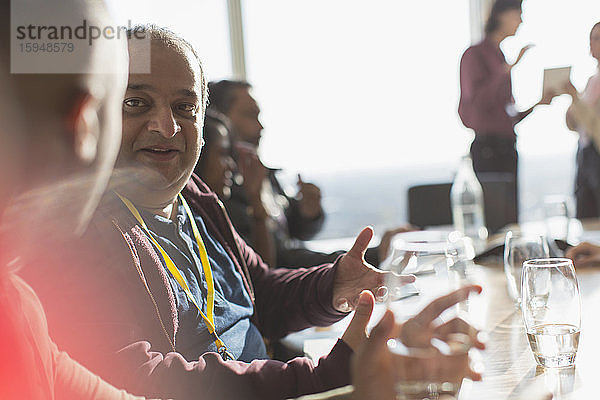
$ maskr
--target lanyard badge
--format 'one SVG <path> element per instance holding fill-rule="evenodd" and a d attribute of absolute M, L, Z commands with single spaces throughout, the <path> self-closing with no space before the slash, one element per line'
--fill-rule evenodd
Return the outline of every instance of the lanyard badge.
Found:
<path fill-rule="evenodd" d="M 204 321 L 210 334 L 215 337 L 215 343 L 218 352 L 224 361 L 236 359 L 229 351 L 224 343 L 217 334 L 214 323 L 214 281 L 205 245 L 200 234 L 196 224 L 195 219 L 190 208 L 182 195 L 178 194 L 179 199 L 184 207 L 189 219 L 196 242 L 198 246 L 200 258 L 205 278 L 207 282 L 207 311 L 205 316 L 202 309 L 192 294 L 186 281 L 172 259 L 151 234 L 148 228 L 136 207 L 126 198 L 117 193 L 116 194 L 130 211 L 144 230 L 150 240 L 160 253 L 168 269 L 188 298 L 196 307 Z"/>

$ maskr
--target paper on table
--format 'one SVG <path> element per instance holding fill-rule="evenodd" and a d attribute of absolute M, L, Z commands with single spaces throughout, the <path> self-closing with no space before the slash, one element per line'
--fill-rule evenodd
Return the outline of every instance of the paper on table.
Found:
<path fill-rule="evenodd" d="M 571 66 L 566 67 L 544 69 L 544 73 L 543 88 L 542 95 L 549 92 L 562 93 L 564 92 L 564 86 L 570 79 L 571 70 Z"/>

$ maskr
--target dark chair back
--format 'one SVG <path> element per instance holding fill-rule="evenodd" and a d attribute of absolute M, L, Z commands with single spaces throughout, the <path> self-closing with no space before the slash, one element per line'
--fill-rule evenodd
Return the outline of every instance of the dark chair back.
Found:
<path fill-rule="evenodd" d="M 451 183 L 440 183 L 412 186 L 408 191 L 408 215 L 409 223 L 418 227 L 452 225 L 452 216 L 450 198 Z M 517 213 L 514 203 L 510 199 L 514 198 L 514 188 L 511 175 L 502 173 L 483 173 L 479 178 L 482 186 L 484 198 L 484 209 L 486 225 L 490 233 L 496 232 L 504 226 L 517 222 Z"/>
<path fill-rule="evenodd" d="M 410 187 L 408 191 L 408 215 L 409 223 L 415 226 L 423 228 L 431 226 L 452 225 L 452 216 L 450 200 L 450 195 L 451 183 L 440 183 L 438 184 L 429 184 Z"/>

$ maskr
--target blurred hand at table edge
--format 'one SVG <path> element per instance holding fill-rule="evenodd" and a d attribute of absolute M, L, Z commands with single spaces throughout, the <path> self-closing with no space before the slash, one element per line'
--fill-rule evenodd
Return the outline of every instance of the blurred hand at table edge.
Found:
<path fill-rule="evenodd" d="M 367 326 L 371 318 L 375 302 L 373 294 L 370 291 L 366 290 L 359 295 L 359 301 L 354 314 L 350 323 L 343 334 L 341 338 L 354 352 L 358 351 L 360 346 L 363 345 L 367 336 Z"/>
<path fill-rule="evenodd" d="M 457 333 L 466 334 L 470 339 L 473 347 L 481 350 L 485 350 L 485 344 L 479 340 L 479 331 L 465 321 L 457 317 L 447 322 L 437 325 L 434 323 L 442 313 L 449 308 L 463 301 L 467 300 L 471 293 L 481 294 L 482 287 L 478 285 L 467 285 L 448 294 L 437 298 L 430 303 L 419 313 L 402 324 L 399 329 L 398 336 L 405 345 L 411 347 L 430 347 L 431 339 L 435 338 L 446 340 L 451 335 Z M 469 377 L 474 380 L 480 379 L 479 373 Z"/>
<path fill-rule="evenodd" d="M 468 285 L 435 299 L 416 315 L 405 322 L 395 326 L 394 330 L 389 330 L 390 337 L 398 337 L 408 347 L 429 347 L 433 338 L 445 340 L 452 334 L 460 333 L 468 335 L 474 348 L 485 350 L 485 344 L 480 341 L 478 337 L 479 331 L 465 321 L 459 318 L 455 318 L 447 322 L 438 325 L 434 323 L 443 312 L 457 304 L 468 299 L 471 293 L 481 293 L 482 289 L 480 285 Z M 366 290 L 360 293 L 358 305 L 350 323 L 342 336 L 342 340 L 356 352 L 364 343 L 367 337 L 366 330 L 371 317 L 375 302 L 374 295 L 370 291 Z M 387 310 L 385 316 L 392 311 Z"/>
<path fill-rule="evenodd" d="M 587 242 L 583 242 L 576 246 L 569 249 L 566 253 L 566 257 L 572 259 L 575 267 L 596 267 L 600 266 L 600 246 Z"/>
<path fill-rule="evenodd" d="M 389 255 L 391 242 L 395 235 L 402 233 L 414 231 L 418 231 L 418 228 L 409 224 L 392 229 L 386 230 L 381 238 L 380 243 L 377 249 L 380 262 L 386 259 Z"/>
<path fill-rule="evenodd" d="M 357 307 L 360 295 L 363 290 L 370 290 L 378 301 L 383 301 L 387 295 L 387 289 L 384 284 L 386 274 L 391 273 L 379 270 L 365 262 L 364 255 L 373 236 L 373 229 L 370 227 L 366 227 L 358 235 L 352 248 L 337 261 L 337 267 L 334 280 L 333 293 L 332 299 L 334 308 L 341 312 L 349 312 L 353 310 Z M 402 275 L 402 284 L 411 283 L 415 281 L 415 277 L 411 275 Z"/>
<path fill-rule="evenodd" d="M 361 345 L 356 351 L 351 364 L 351 374 L 354 387 L 354 391 L 352 399 L 357 400 L 369 399 L 376 400 L 392 400 L 396 398 L 394 376 L 391 355 L 387 347 L 387 343 L 388 339 L 394 336 L 394 332 L 397 328 L 394 323 L 394 314 L 388 309 L 380 321 L 373 329 L 368 339 L 363 337 Z M 368 296 L 373 300 L 372 295 Z M 361 307 L 359 306 L 357 314 Z"/>
<path fill-rule="evenodd" d="M 367 339 L 366 328 L 372 313 L 375 299 L 370 291 L 364 291 L 360 294 L 358 306 L 354 316 L 342 338 L 347 344 L 355 350 L 351 368 L 354 391 L 352 399 L 357 400 L 390 400 L 395 399 L 395 381 L 398 374 L 395 367 L 393 356 L 388 349 L 387 344 L 388 338 L 399 337 L 408 345 L 418 345 L 424 343 L 429 347 L 432 338 L 436 337 L 442 339 L 453 333 L 463 333 L 469 335 L 472 339 L 474 346 L 479 349 L 484 349 L 485 345 L 477 339 L 477 330 L 462 320 L 459 324 L 456 319 L 436 327 L 432 324 L 442 312 L 456 304 L 467 299 L 470 293 L 480 293 L 482 289 L 476 285 L 469 285 L 434 300 L 418 314 L 401 325 L 394 324 L 394 314 L 388 309 Z M 471 380 L 481 380 L 481 375 L 469 368 L 462 373 Z M 450 364 L 453 359 L 443 357 L 439 359 L 442 364 L 446 359 Z M 453 365 L 446 365 L 447 369 Z"/>

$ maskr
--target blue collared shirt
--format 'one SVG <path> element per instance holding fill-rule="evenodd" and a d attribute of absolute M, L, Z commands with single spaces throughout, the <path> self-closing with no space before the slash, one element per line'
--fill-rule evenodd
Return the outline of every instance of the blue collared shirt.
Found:
<path fill-rule="evenodd" d="M 247 362 L 257 359 L 268 359 L 262 335 L 250 320 L 253 313 L 253 307 L 250 296 L 244 286 L 243 281 L 233 262 L 220 243 L 209 235 L 203 220 L 198 216 L 194 216 L 197 226 L 206 248 L 213 276 L 215 292 L 214 317 L 216 332 L 236 359 Z M 207 285 L 199 255 L 199 250 L 187 215 L 183 206 L 179 204 L 175 221 L 145 212 L 141 213 L 150 231 L 170 257 L 186 280 L 191 292 L 206 315 Z M 167 273 L 176 300 L 179 320 L 179 326 L 176 336 L 176 350 L 189 360 L 197 360 L 202 353 L 217 351 L 214 339 L 209 333 L 205 323 L 194 305 L 168 270 L 163 259 L 163 266 Z"/>

